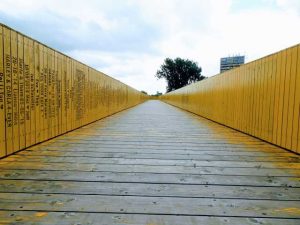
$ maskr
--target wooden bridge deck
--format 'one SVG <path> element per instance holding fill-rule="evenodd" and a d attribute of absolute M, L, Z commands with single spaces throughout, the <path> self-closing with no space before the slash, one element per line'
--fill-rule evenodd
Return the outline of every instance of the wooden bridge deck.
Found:
<path fill-rule="evenodd" d="M 0 224 L 110 224 L 153 225 L 226 224 L 231 225 L 256 224 L 278 224 L 283 225 L 300 224 L 300 157 L 279 148 L 158 101 L 149 101 L 140 105 L 13 155 L 0 161 Z"/>

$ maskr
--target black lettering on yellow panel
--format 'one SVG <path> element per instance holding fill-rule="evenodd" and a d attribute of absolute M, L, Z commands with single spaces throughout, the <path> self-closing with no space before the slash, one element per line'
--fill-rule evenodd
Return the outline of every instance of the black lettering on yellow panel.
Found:
<path fill-rule="evenodd" d="M 41 124 L 40 117 L 41 113 L 40 108 L 40 75 L 41 71 L 40 64 L 40 44 L 36 42 L 33 42 L 34 52 L 34 63 L 35 67 L 34 71 L 35 75 L 35 114 L 36 118 L 35 123 L 36 132 L 35 130 L 36 138 L 36 143 L 42 142 L 41 141 Z"/>
<path fill-rule="evenodd" d="M 4 67 L 4 62 L 3 35 L 3 28 L 0 24 L 0 157 L 4 157 L 6 154 L 6 146 L 5 141 L 6 143 L 5 124 L 5 86 Z"/>
<path fill-rule="evenodd" d="M 36 95 L 36 90 L 35 85 L 36 87 L 35 70 L 35 56 L 33 40 L 29 39 L 28 40 L 28 50 L 29 66 L 30 86 L 30 136 L 31 142 L 30 140 L 31 145 L 37 143 L 36 136 L 36 100 L 35 93 Z"/>
<path fill-rule="evenodd" d="M 30 52 L 29 41 L 27 37 L 24 37 L 24 90 L 25 94 L 24 99 L 25 97 L 24 112 L 25 134 L 25 147 L 31 146 L 33 142 L 32 143 L 31 134 L 31 85 L 30 66 Z"/>
<path fill-rule="evenodd" d="M 17 40 L 17 34 L 16 32 L 12 30 L 11 33 L 11 55 L 12 75 L 12 96 L 13 102 L 12 100 L 13 106 L 13 152 L 17 152 L 20 148 L 19 139 L 19 89 L 18 68 L 18 61 Z"/>
<path fill-rule="evenodd" d="M 18 58 L 18 74 L 19 84 L 18 82 L 19 88 L 18 86 L 19 92 L 19 137 L 20 145 L 19 149 L 24 149 L 25 147 L 25 141 L 26 137 L 25 128 L 25 87 L 24 68 L 24 40 L 23 35 L 19 34 L 17 34 L 18 46 L 17 44 Z"/>

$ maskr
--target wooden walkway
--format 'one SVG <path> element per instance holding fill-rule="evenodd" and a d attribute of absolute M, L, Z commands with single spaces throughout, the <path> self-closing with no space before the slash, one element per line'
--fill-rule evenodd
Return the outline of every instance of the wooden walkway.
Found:
<path fill-rule="evenodd" d="M 237 225 L 252 224 L 287 225 L 300 224 L 300 157 L 281 149 L 174 107 L 158 101 L 149 101 L 140 105 L 18 153 L 0 161 L 0 224 L 102 224 L 159 225 L 220 224 Z"/>

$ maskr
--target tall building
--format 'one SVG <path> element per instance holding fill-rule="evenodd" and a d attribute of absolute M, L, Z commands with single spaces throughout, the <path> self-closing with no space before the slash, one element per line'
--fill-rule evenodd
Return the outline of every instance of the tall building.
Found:
<path fill-rule="evenodd" d="M 233 68 L 238 67 L 242 64 L 244 64 L 245 60 L 245 56 L 235 56 L 231 57 L 227 57 L 221 58 L 220 63 L 220 73 L 224 72 L 225 71 L 229 70 Z"/>

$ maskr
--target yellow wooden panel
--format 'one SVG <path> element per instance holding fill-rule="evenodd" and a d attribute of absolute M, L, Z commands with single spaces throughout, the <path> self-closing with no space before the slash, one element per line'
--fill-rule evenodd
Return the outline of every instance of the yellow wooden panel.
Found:
<path fill-rule="evenodd" d="M 32 40 L 30 39 L 28 39 L 28 45 L 29 63 L 30 83 L 30 129 L 31 145 L 37 143 L 36 136 L 36 87 L 35 65 L 34 45 Z"/>
<path fill-rule="evenodd" d="M 49 67 L 49 65 L 51 65 L 49 50 L 46 46 L 42 46 L 42 55 L 41 64 L 42 62 L 41 68 L 43 68 L 41 73 L 42 79 L 40 80 L 41 86 L 42 91 L 40 92 L 42 93 L 41 100 L 41 114 L 43 122 L 43 129 L 42 134 L 43 140 L 47 140 L 47 139 L 51 138 L 51 122 L 50 113 L 51 115 L 50 108 L 49 99 L 51 98 L 50 94 L 51 88 L 51 75 Z"/>
<path fill-rule="evenodd" d="M 238 107 L 236 103 L 237 102 L 237 98 L 236 93 L 237 95 L 236 84 L 236 77 L 235 72 L 236 74 L 236 69 L 233 69 L 231 74 L 229 75 L 230 77 L 230 84 L 232 84 L 233 85 L 229 85 L 229 96 L 228 96 L 230 104 L 232 105 L 232 107 L 228 107 L 229 111 L 230 118 L 229 116 L 229 121 L 232 127 L 236 126 L 235 125 L 235 115 L 237 107 Z M 208 114 L 205 116 L 209 116 Z"/>
<path fill-rule="evenodd" d="M 297 48 L 296 70 L 295 88 L 294 103 L 293 118 L 291 118 L 293 122 L 292 141 L 292 145 L 291 149 L 299 153 L 300 153 L 300 107 L 300 45 L 298 45 Z"/>
<path fill-rule="evenodd" d="M 18 93 L 19 103 L 18 101 L 19 109 L 19 114 L 18 112 L 19 120 L 19 149 L 24 149 L 25 147 L 25 141 L 26 137 L 25 128 L 25 89 L 24 68 L 24 44 L 23 35 L 19 34 L 17 34 L 17 45 L 18 65 Z"/>
<path fill-rule="evenodd" d="M 47 105 L 46 104 L 48 118 L 47 119 L 47 126 L 48 124 L 47 131 L 47 138 L 49 139 L 53 137 L 54 137 L 53 132 L 53 107 L 54 109 L 53 102 L 53 70 L 52 68 L 53 64 L 52 49 L 50 49 L 46 48 L 45 50 L 47 61 L 47 67 L 46 67 L 48 72 L 47 75 L 47 84 L 48 88 L 47 92 L 48 96 Z"/>
<path fill-rule="evenodd" d="M 53 110 L 54 118 L 53 125 L 54 131 L 53 129 L 54 135 L 55 136 L 57 136 L 59 133 L 59 124 L 58 126 L 59 118 L 59 109 L 58 105 L 60 97 L 59 91 L 59 87 L 58 87 L 60 83 L 58 79 L 58 67 L 57 54 L 54 50 L 53 55 L 54 62 L 53 67 L 53 83 L 54 87 L 53 100 L 54 112 Z"/>
<path fill-rule="evenodd" d="M 35 76 L 35 120 L 35 135 L 36 143 L 37 143 L 41 142 L 42 138 L 41 137 L 41 122 L 44 122 L 40 120 L 41 111 L 40 110 L 40 75 L 42 68 L 40 68 L 40 44 L 36 42 L 33 42 L 34 52 L 34 60 L 35 72 L 34 70 Z"/>
<path fill-rule="evenodd" d="M 284 98 L 283 125 L 283 130 L 281 142 L 281 146 L 285 147 L 286 148 L 291 148 L 292 123 L 292 119 L 294 104 L 294 92 L 295 88 L 294 84 L 295 80 L 295 72 L 296 66 L 295 68 L 296 58 L 297 48 L 295 47 L 293 48 L 289 48 L 287 52 L 287 59 L 286 72 L 285 87 Z"/>
<path fill-rule="evenodd" d="M 57 122 L 57 131 L 56 135 L 63 133 L 62 130 L 62 61 L 61 54 L 56 52 L 55 51 L 56 65 L 57 80 L 56 85 L 56 94 L 57 100 L 56 104 Z"/>
<path fill-rule="evenodd" d="M 252 124 L 253 118 L 253 103 L 252 105 L 253 99 L 253 79 L 252 66 L 251 66 L 253 63 L 254 62 L 250 63 L 249 62 L 246 74 L 246 79 L 248 88 L 247 101 L 247 109 L 246 107 L 247 113 L 247 117 L 249 121 L 249 126 L 248 124 L 247 129 L 249 134 L 253 134 L 253 128 Z"/>
<path fill-rule="evenodd" d="M 261 83 L 261 106 L 262 110 L 261 113 L 262 117 L 261 124 L 261 138 L 265 140 L 267 140 L 268 133 L 269 113 L 270 94 L 269 93 L 269 71 L 268 64 L 270 60 L 270 57 L 268 56 L 264 58 L 262 66 Z"/>
<path fill-rule="evenodd" d="M 70 58 L 67 58 L 67 98 L 66 96 L 67 104 L 67 131 L 70 131 L 72 128 L 72 122 L 71 113 L 72 115 L 71 108 L 71 87 L 72 89 L 71 82 L 71 62 Z"/>
<path fill-rule="evenodd" d="M 273 54 L 270 59 L 269 66 L 269 80 L 270 84 L 269 89 L 270 98 L 269 113 L 268 135 L 267 140 L 272 143 L 273 137 L 274 117 L 275 97 L 276 91 L 275 87 L 276 83 L 275 79 L 276 73 L 276 60 L 277 54 Z"/>
<path fill-rule="evenodd" d="M 45 59 L 45 53 L 46 47 L 42 45 L 39 45 L 39 74 L 36 75 L 39 77 L 39 85 L 40 89 L 39 102 L 40 110 L 39 117 L 40 125 L 39 123 L 40 131 L 40 137 L 41 141 L 47 140 L 48 136 L 46 132 L 47 130 L 47 107 L 46 109 L 47 103 L 47 87 L 48 89 L 47 80 L 48 75 L 47 72 L 47 59 Z"/>
<path fill-rule="evenodd" d="M 238 121 L 239 127 L 240 130 L 245 131 L 244 127 L 245 115 L 244 111 L 245 103 L 245 95 L 246 90 L 244 82 L 245 69 L 244 67 L 240 67 L 238 74 L 238 80 L 239 92 L 240 96 L 239 97 L 239 112 L 241 116 L 238 117 Z"/>
<path fill-rule="evenodd" d="M 67 122 L 67 99 L 66 101 L 67 93 L 67 66 L 66 57 L 62 55 L 61 56 L 62 72 L 61 77 L 62 75 L 61 96 L 61 108 L 62 114 L 61 125 L 62 133 L 65 133 L 67 130 L 67 126 L 66 128 Z"/>
<path fill-rule="evenodd" d="M 30 66 L 29 50 L 30 52 L 29 45 L 29 39 L 26 37 L 24 37 L 24 83 L 25 101 L 24 108 L 25 116 L 24 120 L 25 126 L 25 136 L 26 134 L 25 141 L 25 146 L 27 147 L 32 145 L 31 138 L 31 122 L 30 124 L 31 118 L 31 112 L 30 108 L 31 102 L 31 82 L 30 71 L 29 64 Z"/>
<path fill-rule="evenodd" d="M 258 119 L 257 130 L 258 128 L 257 134 L 259 137 L 263 137 L 262 130 L 262 126 L 264 118 L 263 111 L 265 107 L 264 106 L 264 100 L 265 102 L 264 95 L 264 89 L 263 85 L 264 81 L 264 76 L 265 70 L 264 72 L 265 66 L 264 68 L 266 58 L 262 58 L 261 60 L 258 60 L 259 65 L 259 69 L 257 78 L 258 84 L 258 99 L 257 97 L 258 103 Z"/>
<path fill-rule="evenodd" d="M 5 122 L 5 89 L 4 82 L 5 84 L 4 69 L 4 55 L 3 36 L 3 28 L 1 24 L 0 26 L 0 157 L 4 157 L 6 154 L 6 145 Z"/>
<path fill-rule="evenodd" d="M 251 135 L 254 135 L 254 131 L 255 115 L 255 108 L 254 110 L 255 102 L 255 68 L 255 62 L 252 62 L 252 67 L 248 70 L 250 70 L 249 73 L 251 75 L 250 78 L 251 89 L 250 90 L 250 102 L 251 106 L 250 111 L 250 125 Z"/>
<path fill-rule="evenodd" d="M 282 56 L 281 52 L 276 54 L 276 59 L 275 63 L 274 68 L 276 68 L 275 79 L 275 89 L 276 93 L 274 97 L 274 108 L 273 127 L 273 132 L 272 143 L 277 143 L 277 133 L 278 127 L 279 109 L 279 92 L 281 81 L 280 77 L 281 71 L 281 66 Z"/>
<path fill-rule="evenodd" d="M 287 50 L 285 50 L 281 53 L 282 55 L 281 61 L 280 76 L 279 97 L 278 116 L 277 137 L 276 142 L 277 145 L 281 145 L 282 136 L 283 132 L 282 133 L 283 125 L 283 119 L 284 95 L 284 91 L 286 80 L 286 68 L 287 54 Z"/>
<path fill-rule="evenodd" d="M 238 72 L 238 84 L 237 84 L 239 88 L 239 112 L 240 116 L 237 118 L 238 122 L 238 129 L 244 131 L 245 131 L 244 126 L 242 125 L 244 125 L 243 121 L 245 120 L 245 115 L 244 111 L 245 103 L 244 99 L 246 90 L 244 82 L 245 68 L 241 66 Z"/>
<path fill-rule="evenodd" d="M 288 117 L 287 119 L 288 114 L 289 104 L 290 104 L 289 100 L 290 86 L 291 66 L 291 58 L 292 50 L 290 47 L 288 50 L 287 48 L 286 59 L 285 69 L 284 73 L 285 73 L 284 77 L 283 96 L 283 100 L 282 123 L 282 129 L 281 127 L 282 132 L 280 142 L 280 146 L 286 147 L 286 137 L 287 127 Z"/>
<path fill-rule="evenodd" d="M 85 80 L 85 98 L 84 102 L 85 106 L 84 105 L 85 111 L 84 124 L 86 124 L 90 122 L 91 117 L 85 116 L 87 115 L 91 115 L 89 100 L 91 96 L 92 97 L 90 94 L 90 88 L 89 84 L 90 85 L 89 81 L 90 77 L 90 73 L 91 69 L 89 68 L 87 68 L 87 72 Z"/>
<path fill-rule="evenodd" d="M 66 110 L 66 64 L 65 57 L 62 55 L 60 55 L 61 61 L 61 129 L 62 133 L 65 133 L 66 131 L 66 117 L 67 119 Z"/>
<path fill-rule="evenodd" d="M 70 109 L 71 113 L 70 115 L 71 123 L 71 129 L 74 129 L 75 127 L 75 111 L 74 94 L 74 78 L 75 64 L 74 66 L 75 62 L 75 61 L 72 60 L 71 62 L 70 79 L 70 105 L 71 111 Z"/>
<path fill-rule="evenodd" d="M 13 102 L 12 100 L 13 106 L 13 152 L 17 152 L 20 148 L 19 133 L 19 89 L 18 68 L 18 51 L 17 34 L 15 31 L 11 31 L 11 45 L 12 73 L 12 96 Z"/>
<path fill-rule="evenodd" d="M 254 103 L 253 108 L 254 116 L 253 125 L 253 129 L 254 133 L 252 133 L 256 136 L 258 135 L 259 127 L 259 93 L 260 89 L 259 76 L 260 66 L 260 62 L 256 60 L 255 63 L 254 72 L 253 70 L 254 80 Z"/>
<path fill-rule="evenodd" d="M 83 109 L 82 110 L 81 127 L 82 126 L 87 123 L 88 123 L 87 119 L 85 115 L 88 115 L 89 113 L 87 105 L 88 94 L 87 83 L 89 71 L 88 67 L 84 65 L 83 68 L 84 74 L 82 84 L 83 88 L 82 105 Z"/>
<path fill-rule="evenodd" d="M 47 60 L 47 83 L 47 102 L 46 106 L 47 112 L 47 132 L 48 139 L 53 137 L 53 128 L 52 126 L 53 114 L 53 74 L 52 65 L 53 61 L 52 54 L 52 50 L 50 49 L 45 49 L 45 54 L 44 59 Z"/>

